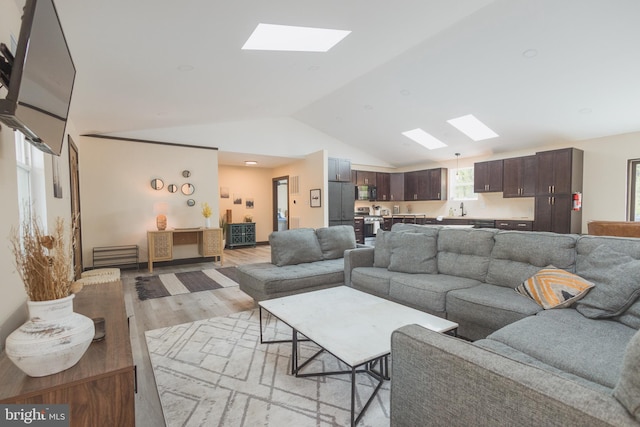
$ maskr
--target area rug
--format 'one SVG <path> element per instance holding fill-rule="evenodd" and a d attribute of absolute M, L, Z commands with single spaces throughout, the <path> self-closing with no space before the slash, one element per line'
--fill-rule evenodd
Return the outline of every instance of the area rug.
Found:
<path fill-rule="evenodd" d="M 297 426 L 346 426 L 350 424 L 350 375 L 338 375 L 298 378 L 290 374 L 291 343 L 260 344 L 258 309 L 229 315 L 145 332 L 152 366 L 167 426 Z M 373 427 L 389 427 L 389 383 L 387 380 L 358 425 Z M 291 328 L 272 317 L 264 317 L 263 324 L 265 340 L 291 339 Z M 366 374 L 357 374 L 356 408 L 360 408 L 370 395 L 375 385 L 373 380 Z M 325 352 L 305 369 L 316 371 L 332 371 L 345 369 L 344 365 Z M 301 345 L 301 360 L 315 353 L 318 348 L 312 343 L 304 341 Z"/>
<path fill-rule="evenodd" d="M 237 271 L 236 267 L 224 267 L 224 268 L 195 271 L 144 276 L 137 276 L 135 285 L 138 296 L 141 301 L 154 298 L 158 298 L 194 292 L 213 290 L 228 287 L 238 286 L 237 279 Z"/>

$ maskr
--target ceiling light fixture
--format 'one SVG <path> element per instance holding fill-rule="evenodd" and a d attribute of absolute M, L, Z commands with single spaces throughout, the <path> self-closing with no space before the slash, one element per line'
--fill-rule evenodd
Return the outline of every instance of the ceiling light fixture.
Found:
<path fill-rule="evenodd" d="M 260 23 L 253 32 L 241 49 L 246 50 L 290 51 L 315 52 L 326 52 L 347 36 L 352 31 L 317 28 L 280 25 L 268 24 Z"/>
<path fill-rule="evenodd" d="M 403 135 L 416 142 L 431 150 L 439 148 L 446 147 L 447 145 L 420 128 L 418 128 L 408 131 L 402 132 L 402 136 Z"/>
<path fill-rule="evenodd" d="M 449 120 L 447 122 L 469 137 L 475 141 L 479 141 L 500 136 L 470 113 L 469 115 L 464 116 Z"/>
<path fill-rule="evenodd" d="M 456 177 L 460 176 L 459 175 L 459 159 L 460 153 L 455 153 L 456 159 Z"/>
<path fill-rule="evenodd" d="M 246 162 L 245 160 L 245 165 L 247 166 L 251 166 L 259 164 L 256 162 L 258 161 L 247 160 Z"/>

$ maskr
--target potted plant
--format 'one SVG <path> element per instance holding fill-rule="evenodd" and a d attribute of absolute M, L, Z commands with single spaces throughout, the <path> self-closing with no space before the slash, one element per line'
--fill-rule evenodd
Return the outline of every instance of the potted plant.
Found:
<path fill-rule="evenodd" d="M 224 214 L 220 216 L 219 221 L 219 226 L 222 230 L 223 240 L 223 247 L 226 247 L 226 237 L 227 225 L 227 221 L 226 214 L 225 216 Z"/>
<path fill-rule="evenodd" d="M 94 336 L 94 325 L 92 320 L 80 314 L 73 312 L 73 291 L 72 268 L 73 238 L 65 239 L 64 221 L 57 217 L 55 230 L 52 235 L 45 235 L 37 220 L 33 218 L 23 222 L 20 232 L 14 229 L 10 240 L 18 273 L 23 282 L 28 299 L 27 304 L 30 319 L 6 338 L 6 352 L 9 359 L 28 375 L 38 377 L 56 373 L 75 365 L 86 351 Z"/>

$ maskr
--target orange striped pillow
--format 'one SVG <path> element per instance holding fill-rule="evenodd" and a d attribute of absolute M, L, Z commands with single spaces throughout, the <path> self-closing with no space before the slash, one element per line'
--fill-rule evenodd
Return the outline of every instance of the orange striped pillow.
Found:
<path fill-rule="evenodd" d="M 565 270 L 556 268 L 551 264 L 518 286 L 515 290 L 519 293 L 532 299 L 545 309 L 568 307 L 573 303 L 586 295 L 586 294 L 595 284 Z"/>

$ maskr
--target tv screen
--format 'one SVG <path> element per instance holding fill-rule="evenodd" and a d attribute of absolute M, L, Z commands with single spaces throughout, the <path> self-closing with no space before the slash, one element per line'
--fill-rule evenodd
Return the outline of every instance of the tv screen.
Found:
<path fill-rule="evenodd" d="M 0 100 L 0 121 L 25 134 L 26 138 L 40 149 L 51 154 L 60 155 L 64 139 L 66 124 L 76 71 L 66 41 L 53 0 L 26 0 L 19 37 L 11 71 L 6 99 Z"/>

